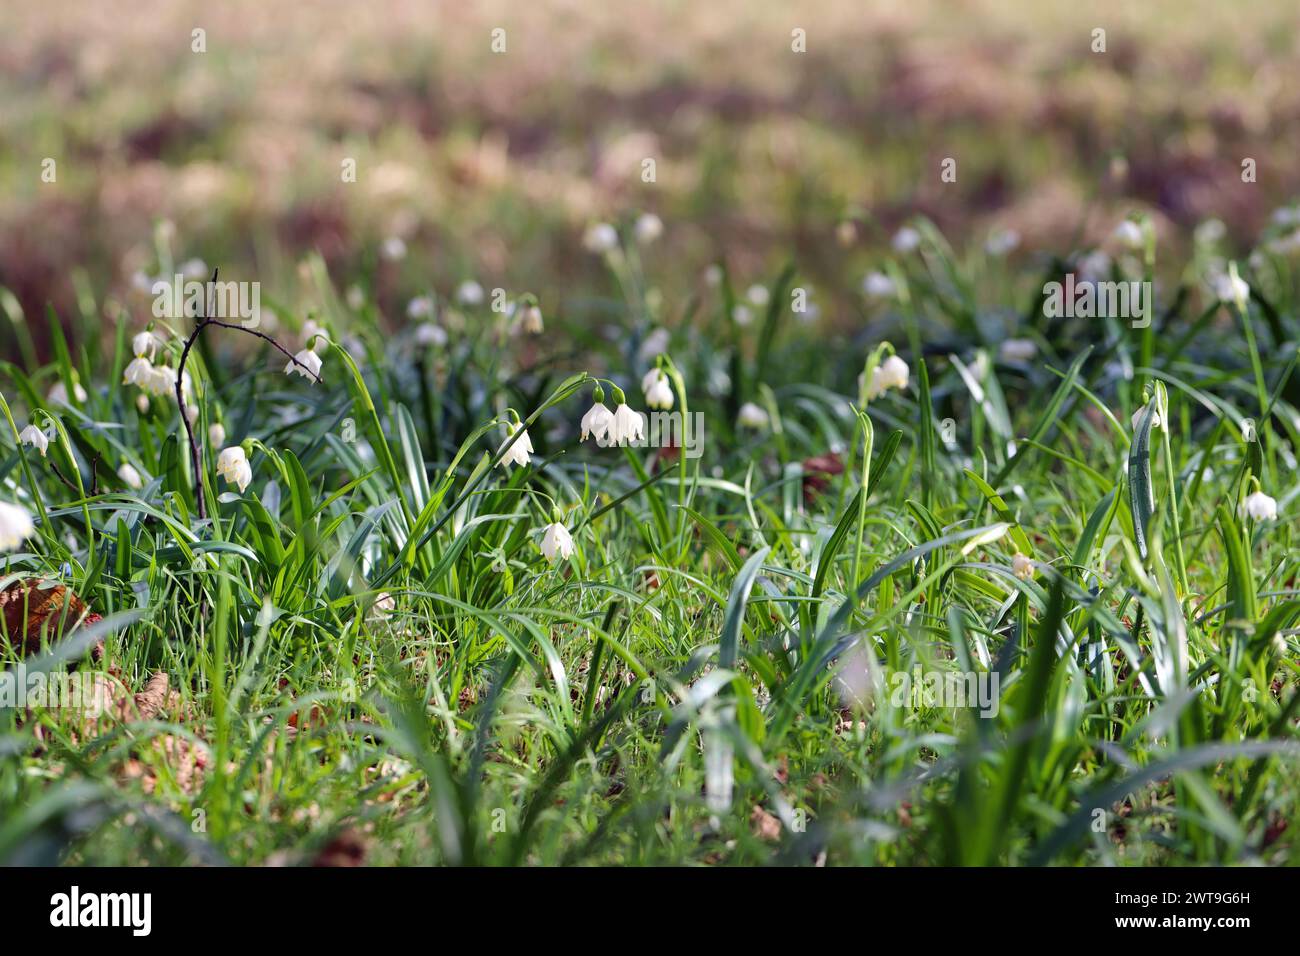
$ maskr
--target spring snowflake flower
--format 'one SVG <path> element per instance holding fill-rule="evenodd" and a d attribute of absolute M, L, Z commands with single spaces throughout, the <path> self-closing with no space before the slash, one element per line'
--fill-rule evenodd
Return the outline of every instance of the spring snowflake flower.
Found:
<path fill-rule="evenodd" d="M 150 360 L 142 356 L 137 356 L 125 367 L 123 383 L 138 386 L 150 391 L 154 370 Z"/>
<path fill-rule="evenodd" d="M 662 236 L 664 229 L 663 223 L 659 216 L 652 213 L 645 213 L 638 218 L 635 225 L 635 237 L 638 243 L 645 245 L 653 243 Z"/>
<path fill-rule="evenodd" d="M 644 420 L 640 414 L 630 409 L 627 404 L 623 403 L 617 406 L 608 433 L 608 437 L 611 444 L 622 445 L 627 442 L 640 440 L 644 438 Z"/>
<path fill-rule="evenodd" d="M 34 424 L 30 424 L 22 430 L 19 436 L 19 441 L 23 444 L 30 444 L 38 450 L 42 457 L 46 456 L 49 440 L 45 434 L 39 427 Z"/>
<path fill-rule="evenodd" d="M 223 477 L 228 483 L 236 485 L 241 493 L 246 489 L 252 478 L 251 466 L 244 450 L 241 446 L 231 446 L 223 450 L 218 457 L 216 469 L 219 476 Z"/>
<path fill-rule="evenodd" d="M 760 308 L 766 306 L 770 300 L 770 292 L 767 287 L 760 284 L 752 284 L 747 291 L 746 296 L 751 303 Z"/>
<path fill-rule="evenodd" d="M 569 533 L 561 522 L 553 522 L 546 527 L 540 548 L 547 561 L 553 561 L 557 556 L 564 560 L 568 560 L 574 552 L 574 547 L 572 539 Z"/>
<path fill-rule="evenodd" d="M 310 350 L 305 349 L 300 351 L 294 356 L 295 361 L 287 363 L 284 370 L 286 374 L 296 373 L 305 378 L 319 377 L 322 366 L 322 360 L 316 353 Z"/>
<path fill-rule="evenodd" d="M 1215 294 L 1221 302 L 1228 302 L 1247 301 L 1250 296 L 1250 286 L 1240 276 L 1234 277 L 1227 274 L 1222 274 L 1213 278 L 1212 283 Z"/>
<path fill-rule="evenodd" d="M 1126 219 L 1119 224 L 1113 233 L 1114 237 L 1120 244 L 1129 249 L 1136 250 L 1142 248 L 1144 241 L 1143 229 L 1136 221 Z"/>
<path fill-rule="evenodd" d="M 223 425 L 219 422 L 215 422 L 210 425 L 208 431 L 209 443 L 211 447 L 219 447 L 224 445 L 227 433 Z"/>
<path fill-rule="evenodd" d="M 1017 552 L 1013 555 L 1012 562 L 1012 569 L 1016 577 L 1022 580 L 1028 580 L 1034 577 L 1035 573 L 1035 569 L 1034 562 L 1028 557 L 1021 552 Z"/>
<path fill-rule="evenodd" d="M 479 283 L 473 280 L 464 280 L 457 288 L 455 295 L 458 302 L 465 306 L 474 307 L 482 304 L 485 299 L 485 291 Z"/>
<path fill-rule="evenodd" d="M 502 443 L 498 450 L 499 455 L 504 449 L 504 455 L 499 462 L 500 466 L 507 469 L 510 464 L 525 466 L 530 463 L 530 454 L 534 451 L 528 431 L 524 429 L 516 441 L 510 444 L 515 429 L 511 429 Z M 510 448 L 506 448 L 509 443 Z"/>
<path fill-rule="evenodd" d="M 893 249 L 900 254 L 907 254 L 919 247 L 922 238 L 920 232 L 912 226 L 903 226 L 894 235 L 891 242 Z"/>
<path fill-rule="evenodd" d="M 1261 491 L 1256 491 L 1243 500 L 1242 509 L 1245 515 L 1255 521 L 1273 520 L 1277 519 L 1277 503 L 1275 499 Z"/>
<path fill-rule="evenodd" d="M 670 409 L 674 402 L 674 394 L 668 377 L 659 367 L 653 367 L 643 378 L 641 383 L 647 406 L 656 409 Z"/>
<path fill-rule="evenodd" d="M 31 516 L 25 509 L 18 505 L 0 502 L 0 550 L 11 551 L 20 546 L 22 542 L 34 535 L 35 527 Z"/>
<path fill-rule="evenodd" d="M 992 232 L 986 240 L 985 249 L 988 254 L 995 257 L 1004 257 L 1020 245 L 1020 234 L 1012 229 L 1002 228 Z"/>
<path fill-rule="evenodd" d="M 746 402 L 740 407 L 737 420 L 739 425 L 746 428 L 759 429 L 765 428 L 769 423 L 769 415 L 763 408 L 753 402 Z"/>
<path fill-rule="evenodd" d="M 148 413 L 150 406 L 150 401 L 148 396 L 142 393 L 137 396 L 136 400 L 136 404 L 139 414 L 143 415 Z"/>
<path fill-rule="evenodd" d="M 399 237 L 393 236 L 385 239 L 382 243 L 380 249 L 380 254 L 383 259 L 390 261 L 399 261 L 405 258 L 407 254 L 407 247 L 405 241 Z"/>
<path fill-rule="evenodd" d="M 900 357 L 896 355 L 890 355 L 882 364 L 875 367 L 872 374 L 868 398 L 873 399 L 884 393 L 888 388 L 906 389 L 910 379 L 910 370 L 906 362 Z M 862 384 L 862 376 L 859 376 L 859 389 Z"/>
<path fill-rule="evenodd" d="M 365 304 L 366 298 L 364 289 L 360 286 L 354 284 L 347 289 L 346 296 L 346 301 L 349 307 L 355 311 L 359 311 Z"/>
<path fill-rule="evenodd" d="M 540 334 L 544 331 L 543 315 L 539 307 L 535 304 L 531 304 L 519 310 L 519 315 L 516 325 L 518 332 L 535 335 Z"/>
<path fill-rule="evenodd" d="M 139 359 L 147 354 L 150 361 L 156 358 L 156 351 L 159 344 L 158 337 L 151 331 L 143 331 L 134 336 L 132 340 L 132 354 Z"/>
<path fill-rule="evenodd" d="M 883 272 L 873 271 L 866 276 L 863 281 L 863 291 L 869 298 L 878 299 L 884 299 L 893 298 L 897 292 L 897 287 L 893 280 Z"/>
<path fill-rule="evenodd" d="M 1145 411 L 1147 406 L 1143 405 L 1134 412 L 1131 419 L 1132 429 L 1136 433 L 1138 427 L 1142 416 Z M 1153 411 L 1151 426 L 1152 430 L 1157 430 L 1163 426 L 1163 422 L 1161 417 L 1157 412 Z"/>
<path fill-rule="evenodd" d="M 614 416 L 601 401 L 596 401 L 593 405 L 583 416 L 580 422 L 581 436 L 580 440 L 584 441 L 593 436 L 598 443 L 602 442 L 613 424 Z"/>
<path fill-rule="evenodd" d="M 617 230 L 610 224 L 601 222 L 593 224 L 587 228 L 583 238 L 583 245 L 590 252 L 594 254 L 604 254 L 612 251 L 617 248 L 619 240 Z"/>
<path fill-rule="evenodd" d="M 1018 362 L 1022 363 L 1031 361 L 1037 355 L 1037 346 L 1034 340 L 1013 338 L 1004 340 L 999 347 L 999 360 L 1006 362 Z"/>
<path fill-rule="evenodd" d="M 446 345 L 448 340 L 447 332 L 440 326 L 431 322 L 425 322 L 417 326 L 415 333 L 416 344 L 423 347 L 432 346 L 441 347 Z"/>
<path fill-rule="evenodd" d="M 51 403 L 69 405 L 68 392 L 65 384 L 61 381 L 56 381 L 48 391 L 47 396 Z M 88 397 L 87 393 L 79 382 L 74 382 L 73 393 L 79 403 L 84 403 Z"/>
<path fill-rule="evenodd" d="M 716 288 L 721 284 L 723 276 L 723 271 L 720 265 L 712 264 L 704 270 L 704 279 L 707 285 L 712 288 Z"/>
<path fill-rule="evenodd" d="M 408 318 L 413 319 L 430 318 L 433 314 L 434 310 L 434 304 L 431 296 L 419 296 L 409 300 L 406 310 L 406 314 Z"/>
<path fill-rule="evenodd" d="M 753 319 L 753 314 L 751 309 L 747 306 L 743 304 L 737 304 L 733 309 L 731 317 L 738 326 L 745 327 L 749 326 Z"/>
<path fill-rule="evenodd" d="M 139 472 L 129 463 L 123 463 L 116 472 L 118 476 L 131 490 L 137 490 L 141 488 L 143 483 Z"/>
<path fill-rule="evenodd" d="M 209 270 L 205 262 L 199 258 L 191 258 L 182 263 L 179 270 L 184 279 L 191 280 L 198 280 L 207 278 L 209 275 Z"/>

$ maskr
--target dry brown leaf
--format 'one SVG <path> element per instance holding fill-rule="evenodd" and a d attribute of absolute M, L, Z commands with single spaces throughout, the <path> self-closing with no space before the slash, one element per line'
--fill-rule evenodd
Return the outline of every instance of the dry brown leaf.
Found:
<path fill-rule="evenodd" d="M 781 824 L 778 818 L 761 807 L 756 805 L 751 812 L 750 822 L 754 835 L 760 839 L 769 842 L 778 842 L 781 835 Z"/>

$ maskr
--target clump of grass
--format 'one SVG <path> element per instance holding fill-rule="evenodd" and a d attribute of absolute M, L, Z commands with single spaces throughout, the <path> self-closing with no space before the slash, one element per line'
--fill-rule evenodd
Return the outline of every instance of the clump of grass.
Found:
<path fill-rule="evenodd" d="M 93 708 L 31 706 L 0 710 L 0 860 L 85 863 L 302 862 L 347 851 L 374 863 L 842 863 L 904 864 L 1296 862 L 1296 561 L 1290 512 L 1296 497 L 1296 287 L 1282 259 L 1260 253 L 1246 294 L 1224 303 L 1196 285 L 1167 291 L 1150 334 L 1119 318 L 1047 319 L 1035 304 L 1042 275 L 958 261 L 933 226 L 920 224 L 920 248 L 883 265 L 866 337 L 811 336 L 788 310 L 800 276 L 793 265 L 772 280 L 753 324 L 736 324 L 738 296 L 726 269 L 688 322 L 656 331 L 652 279 L 628 245 L 601 247 L 623 297 L 603 332 L 552 313 L 540 338 L 486 304 L 432 301 L 424 326 L 389 326 L 368 306 L 346 307 L 317 259 L 305 268 L 318 307 L 302 342 L 303 318 L 283 312 L 276 336 L 290 354 L 315 347 L 321 382 L 289 376 L 210 332 L 189 353 L 199 479 L 211 506 L 202 518 L 178 401 L 122 383 L 135 328 L 69 343 L 52 315 L 53 360 L 41 368 L 4 363 L 3 498 L 33 517 L 6 559 L 4 585 L 35 578 L 60 584 L 103 619 L 77 628 L 66 613 L 39 622 L 35 655 L 10 636 L 2 648 L 8 672 L 87 675 L 104 693 Z M 580 421 L 596 402 L 639 408 L 642 378 L 657 365 L 668 381 L 653 400 L 704 417 L 702 455 L 580 439 Z M 157 322 L 160 366 L 178 358 L 193 325 Z M 925 694 L 924 687 L 994 690 L 985 701 Z M 50 437 L 44 455 L 18 438 L 28 420 Z M 1035 302 L 1017 317 L 989 303 Z"/>

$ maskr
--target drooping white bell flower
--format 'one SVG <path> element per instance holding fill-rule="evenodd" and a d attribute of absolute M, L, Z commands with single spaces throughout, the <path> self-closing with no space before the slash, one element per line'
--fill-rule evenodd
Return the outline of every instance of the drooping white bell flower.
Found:
<path fill-rule="evenodd" d="M 381 245 L 380 250 L 381 257 L 389 261 L 399 261 L 405 258 L 407 254 L 407 246 L 405 242 L 402 238 L 395 236 L 384 239 Z"/>
<path fill-rule="evenodd" d="M 738 326 L 745 327 L 749 326 L 752 322 L 753 318 L 753 312 L 747 305 L 741 304 L 734 305 L 731 315 L 732 319 Z"/>
<path fill-rule="evenodd" d="M 989 255 L 1000 258 L 1012 252 L 1020 243 L 1021 237 L 1017 231 L 1007 228 L 1001 228 L 993 231 L 986 240 L 985 249 Z"/>
<path fill-rule="evenodd" d="M 574 552 L 574 547 L 572 539 L 569 533 L 561 522 L 553 522 L 546 527 L 540 547 L 543 554 L 548 561 L 553 561 L 557 556 L 562 560 L 568 560 Z"/>
<path fill-rule="evenodd" d="M 516 323 L 517 330 L 522 333 L 535 335 L 540 334 L 544 331 L 543 315 L 539 307 L 534 303 L 526 306 L 519 310 L 519 317 Z"/>
<path fill-rule="evenodd" d="M 656 409 L 670 409 L 674 402 L 674 394 L 668 377 L 659 367 L 654 367 L 647 372 L 641 383 L 647 406 Z"/>
<path fill-rule="evenodd" d="M 644 421 L 640 413 L 633 411 L 626 403 L 620 403 L 613 414 L 613 420 L 608 432 L 609 442 L 615 445 L 622 445 L 628 442 L 638 441 L 644 438 Z"/>
<path fill-rule="evenodd" d="M 534 451 L 528 431 L 524 429 L 517 439 L 511 444 L 511 438 L 515 432 L 512 428 L 498 450 L 498 454 L 505 452 L 499 463 L 502 467 L 507 469 L 510 464 L 525 466 L 530 463 L 530 454 Z M 509 449 L 505 448 L 509 443 Z"/>
<path fill-rule="evenodd" d="M 1006 362 L 1029 362 L 1037 355 L 1037 344 L 1031 339 L 1013 338 L 1004 340 L 999 347 L 999 360 Z"/>
<path fill-rule="evenodd" d="M 1277 503 L 1275 499 L 1261 491 L 1256 491 L 1243 500 L 1242 509 L 1246 516 L 1256 521 L 1273 520 L 1277 519 Z"/>
<path fill-rule="evenodd" d="M 663 223 L 659 216 L 652 213 L 644 213 L 637 220 L 635 226 L 635 235 L 637 242 L 643 245 L 651 244 L 662 236 L 664 228 Z"/>
<path fill-rule="evenodd" d="M 154 373 L 154 369 L 149 359 L 142 356 L 138 356 L 125 366 L 123 384 L 135 385 L 150 391 Z"/>
<path fill-rule="evenodd" d="M 135 335 L 132 340 L 132 352 L 135 357 L 140 358 L 147 355 L 150 361 L 154 360 L 159 342 L 158 337 L 151 331 L 146 330 Z"/>
<path fill-rule="evenodd" d="M 746 294 L 749 301 L 760 308 L 766 306 L 770 300 L 770 292 L 768 288 L 760 284 L 752 284 Z"/>
<path fill-rule="evenodd" d="M 1028 580 L 1034 577 L 1036 571 L 1034 563 L 1030 558 L 1020 552 L 1016 552 L 1013 556 L 1012 561 L 1012 569 L 1016 577 L 1022 580 Z"/>
<path fill-rule="evenodd" d="M 216 467 L 218 475 L 222 477 L 230 484 L 236 485 L 242 493 L 251 481 L 252 476 L 251 467 L 244 450 L 241 446 L 232 446 L 225 449 L 219 454 Z"/>
<path fill-rule="evenodd" d="M 584 441 L 593 436 L 598 443 L 602 442 L 613 424 L 614 414 L 600 401 L 596 401 L 590 409 L 585 413 L 580 422 L 581 436 L 580 440 Z"/>
<path fill-rule="evenodd" d="M 1220 301 L 1227 302 L 1248 301 L 1250 296 L 1250 286 L 1239 276 L 1234 276 L 1227 274 L 1221 274 L 1213 278 L 1213 286 L 1215 294 Z"/>
<path fill-rule="evenodd" d="M 296 354 L 293 361 L 287 363 L 284 370 L 286 374 L 298 374 L 305 378 L 316 380 L 312 376 L 318 378 L 322 367 L 322 359 L 314 352 L 304 348 Z"/>
<path fill-rule="evenodd" d="M 906 254 L 915 250 L 921 243 L 921 234 L 917 229 L 911 226 L 903 226 L 894 235 L 891 242 L 893 249 L 900 254 Z"/>
<path fill-rule="evenodd" d="M 1136 432 L 1142 416 L 1145 411 L 1147 406 L 1143 405 L 1134 412 L 1131 419 L 1132 429 Z M 1160 429 L 1163 425 L 1162 419 L 1158 412 L 1153 411 L 1151 426 L 1152 430 Z"/>
<path fill-rule="evenodd" d="M 897 287 L 893 280 L 883 272 L 873 271 L 866 276 L 863 281 L 863 291 L 869 297 L 875 299 L 884 299 L 893 298 L 897 292 Z"/>
<path fill-rule="evenodd" d="M 427 318 L 432 316 L 434 311 L 434 304 L 433 299 L 429 296 L 419 296 L 412 299 L 408 304 L 406 310 L 407 317 L 413 319 Z"/>
<path fill-rule="evenodd" d="M 745 402 L 739 409 L 737 421 L 740 426 L 753 429 L 761 429 L 767 427 L 769 423 L 769 414 L 760 406 L 751 402 Z"/>
<path fill-rule="evenodd" d="M 671 339 L 670 334 L 666 329 L 659 327 L 651 331 L 642 342 L 638 352 L 639 357 L 644 360 L 651 360 L 668 350 Z"/>
<path fill-rule="evenodd" d="M 608 223 L 601 222 L 590 225 L 584 234 L 583 241 L 584 247 L 593 254 L 605 254 L 618 247 L 618 233 L 614 226 Z"/>
<path fill-rule="evenodd" d="M 69 405 L 69 394 L 65 384 L 60 380 L 52 385 L 47 393 L 48 400 L 53 404 Z M 73 392 L 78 402 L 83 403 L 87 400 L 88 396 L 85 390 L 79 382 L 74 382 Z"/>
<path fill-rule="evenodd" d="M 1141 248 L 1144 242 L 1143 230 L 1137 222 L 1126 219 L 1119 224 L 1114 232 L 1114 237 L 1120 244 L 1129 249 L 1136 250 Z"/>
<path fill-rule="evenodd" d="M 485 291 L 479 283 L 473 280 L 465 280 L 458 286 L 455 294 L 458 302 L 463 305 L 471 307 L 481 305 L 485 298 Z"/>
<path fill-rule="evenodd" d="M 0 501 L 0 550 L 11 551 L 18 547 L 26 540 L 35 534 L 35 527 L 31 515 L 21 506 Z"/>
<path fill-rule="evenodd" d="M 143 483 L 139 472 L 129 463 L 123 463 L 117 471 L 117 475 L 127 486 L 133 490 L 137 490 L 141 488 Z"/>
<path fill-rule="evenodd" d="M 226 439 L 226 431 L 223 425 L 219 422 L 215 422 L 209 425 L 208 435 L 210 446 L 214 448 L 223 446 Z"/>
<path fill-rule="evenodd" d="M 430 346 L 441 347 L 446 345 L 448 340 L 447 332 L 440 326 L 432 322 L 421 323 L 416 329 L 415 336 L 416 344 L 425 347 Z"/>
<path fill-rule="evenodd" d="M 43 430 L 34 424 L 30 424 L 20 432 L 19 439 L 21 443 L 31 445 L 37 449 L 43 458 L 46 454 L 49 441 Z"/>

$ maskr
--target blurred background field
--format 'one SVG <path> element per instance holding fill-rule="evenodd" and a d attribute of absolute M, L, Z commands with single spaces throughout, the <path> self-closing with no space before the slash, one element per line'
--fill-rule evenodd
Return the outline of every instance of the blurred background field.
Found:
<path fill-rule="evenodd" d="M 474 277 L 486 286 L 537 290 L 550 314 L 567 312 L 575 297 L 608 279 L 580 245 L 585 224 L 653 210 L 667 225 L 653 271 L 669 295 L 697 283 L 703 265 L 724 256 L 735 274 L 770 277 L 789 258 L 819 290 L 825 322 L 851 323 L 859 281 L 899 225 L 918 212 L 932 218 L 955 244 L 982 243 L 992 229 L 1015 229 L 1023 257 L 1103 240 L 1129 210 L 1149 211 L 1164 242 L 1186 243 L 1195 225 L 1212 216 L 1226 223 L 1228 244 L 1247 249 L 1300 184 L 1300 46 L 1293 0 L 1062 3 L 984 2 L 651 3 L 438 3 L 397 0 L 289 4 L 49 0 L 0 8 L 0 279 L 31 317 L 51 301 L 66 316 L 86 290 L 147 313 L 148 297 L 131 297 L 132 277 L 155 271 L 154 224 L 174 222 L 177 260 L 198 257 L 230 278 L 258 279 L 277 300 L 294 303 L 300 257 L 317 249 L 337 282 L 373 273 L 381 312 L 396 323 L 408 297 Z M 378 248 L 390 236 L 405 240 L 408 257 L 374 274 Z M 957 183 L 939 181 L 944 157 L 958 160 Z M 1258 182 L 1240 181 L 1244 157 L 1257 160 Z M 1092 53 L 1092 29 L 1106 29 L 1106 53 Z M 346 158 L 357 160 L 357 183 L 340 181 Z M 505 29 L 506 52 L 491 52 L 491 30 Z M 191 52 L 193 29 L 206 30 L 206 53 Z M 794 29 L 806 30 L 806 53 L 791 51 Z M 57 182 L 41 181 L 46 157 L 57 162 Z M 641 181 L 646 158 L 656 160 L 656 182 Z"/>

